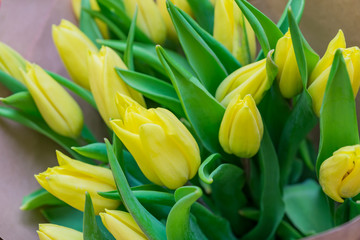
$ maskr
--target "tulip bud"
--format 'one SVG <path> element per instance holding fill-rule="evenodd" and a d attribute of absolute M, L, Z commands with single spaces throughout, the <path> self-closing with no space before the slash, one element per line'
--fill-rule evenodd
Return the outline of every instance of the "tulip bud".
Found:
<path fill-rule="evenodd" d="M 310 81 L 308 91 L 312 98 L 313 104 L 313 109 L 317 116 L 320 116 L 320 111 L 322 104 L 324 96 L 327 83 L 329 77 L 334 56 L 336 50 L 340 48 L 346 48 L 345 41 L 342 31 L 340 30 L 336 37 L 330 42 L 326 52 L 324 56 L 318 63 L 311 74 L 309 81 Z M 360 49 L 357 47 L 353 47 L 349 48 L 343 49 L 342 53 L 346 64 L 347 69 L 350 79 L 353 91 L 354 97 L 356 97 L 360 84 Z"/>
<path fill-rule="evenodd" d="M 242 65 L 250 64 L 255 58 L 256 52 L 256 43 L 255 34 L 249 23 L 242 13 L 240 9 L 237 5 L 234 0 L 216 0 L 215 3 L 214 30 L 214 38 L 223 44 Z"/>
<path fill-rule="evenodd" d="M 170 38 L 175 39 L 177 38 L 177 34 L 174 26 L 171 19 L 166 6 L 166 0 L 156 0 L 157 4 L 167 28 L 167 32 Z M 172 2 L 175 6 L 179 8 L 191 16 L 193 15 L 192 10 L 190 6 L 187 1 L 188 0 L 172 0 Z"/>
<path fill-rule="evenodd" d="M 302 81 L 296 59 L 290 32 L 289 30 L 283 37 L 279 39 L 276 46 L 276 50 L 274 58 L 275 63 L 278 67 L 278 73 L 276 78 L 278 82 L 280 91 L 283 97 L 288 98 L 292 98 L 299 94 L 303 88 Z"/>
<path fill-rule="evenodd" d="M 103 198 L 96 192 L 104 192 L 116 190 L 116 187 L 111 170 L 106 168 L 101 167 L 88 164 L 70 158 L 58 151 L 56 151 L 59 166 L 47 169 L 46 171 L 35 176 L 40 185 L 54 196 L 65 202 L 69 205 L 81 211 L 84 211 L 85 201 L 85 193 L 88 192 L 92 199 L 95 214 L 98 214 L 106 208 L 115 209 L 120 205 L 120 201 Z"/>
<path fill-rule="evenodd" d="M 14 50 L 5 44 L 0 42 L 0 70 L 3 71 L 16 79 L 21 82 L 24 83 L 23 77 L 21 73 L 21 70 L 25 70 L 26 62 L 24 58 L 18 53 Z"/>
<path fill-rule="evenodd" d="M 341 148 L 335 152 L 334 152 L 332 156 L 326 160 L 321 164 L 319 175 L 319 181 L 321 186 L 323 190 L 329 197 L 338 202 L 343 202 L 343 198 L 350 198 L 355 196 L 360 193 L 360 145 L 356 145 L 352 146 L 348 146 Z"/>
<path fill-rule="evenodd" d="M 233 154 L 242 158 L 250 158 L 258 152 L 263 134 L 263 125 L 261 116 L 251 95 L 246 95 L 244 99 L 241 99 L 240 94 L 232 99 L 227 108 L 220 126 L 219 135 L 219 142 L 226 153 Z"/>
<path fill-rule="evenodd" d="M 216 98 L 222 105 L 226 107 L 233 98 L 238 95 L 244 96 L 248 94 L 251 94 L 257 104 L 261 101 L 266 92 L 272 85 L 272 80 L 267 76 L 266 67 L 266 59 L 250 64 L 241 68 L 237 70 L 231 74 L 221 83 L 216 92 Z"/>
<path fill-rule="evenodd" d="M 167 110 L 162 108 L 151 109 L 147 110 L 130 98 L 121 94 L 117 94 L 117 104 L 122 120 L 115 120 L 111 121 L 112 128 L 116 134 L 134 157 L 141 170 L 148 179 L 156 184 L 165 186 L 171 189 L 175 189 L 185 184 L 187 180 L 195 176 L 200 164 L 200 155 L 198 146 L 194 138 L 183 124 L 176 118 L 174 114 Z"/>
<path fill-rule="evenodd" d="M 27 64 L 27 72 L 22 72 L 25 83 L 39 110 L 43 118 L 52 130 L 64 136 L 75 138 L 80 134 L 83 126 L 83 115 L 79 106 L 66 90 L 49 75 L 40 67 L 34 64 Z"/>
<path fill-rule="evenodd" d="M 132 18 L 135 12 L 136 6 L 138 6 L 137 26 L 141 29 L 140 30 L 154 42 L 158 44 L 164 43 L 166 38 L 166 26 L 160 11 L 153 0 L 123 0 L 128 17 L 129 16 Z"/>
<path fill-rule="evenodd" d="M 79 240 L 83 240 L 83 233 L 80 232 L 73 229 L 53 224 L 39 224 L 39 229 L 37 232 L 40 240 L 59 240 L 64 239 Z"/>
<path fill-rule="evenodd" d="M 143 239 L 146 240 L 147 238 L 130 214 L 126 212 L 114 210 L 109 210 L 105 209 L 106 213 L 100 213 L 101 219 L 104 225 L 108 230 L 115 238 L 115 239 L 128 240 L 138 239 L 139 240 Z"/>
<path fill-rule="evenodd" d="M 96 52 L 98 51 L 97 47 L 91 42 L 91 40 L 74 25 L 66 20 L 62 20 L 59 26 L 53 25 L 52 31 L 53 37 L 54 42 L 60 56 L 68 72 L 73 80 L 78 84 L 86 89 L 90 89 L 88 77 L 88 72 L 89 72 L 87 64 L 88 53 L 89 51 Z"/>
<path fill-rule="evenodd" d="M 101 115 L 105 122 L 110 128 L 110 119 L 119 119 L 120 115 L 115 104 L 116 100 L 116 93 L 119 92 L 132 98 L 143 106 L 145 106 L 145 102 L 141 94 L 127 85 L 119 76 L 116 72 L 115 67 L 119 67 L 123 69 L 127 69 L 120 57 L 111 49 L 103 46 L 98 54 L 90 53 L 89 60 L 89 78 L 91 90 Z"/>

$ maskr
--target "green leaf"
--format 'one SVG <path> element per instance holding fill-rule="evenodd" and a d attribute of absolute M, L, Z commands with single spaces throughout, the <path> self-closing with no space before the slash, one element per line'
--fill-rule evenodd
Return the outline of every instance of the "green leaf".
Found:
<path fill-rule="evenodd" d="M 104 163 L 108 163 L 106 146 L 102 143 L 93 143 L 88 145 L 77 147 L 72 147 L 71 149 L 83 156 L 85 156 L 85 157 L 98 160 Z"/>
<path fill-rule="evenodd" d="M 266 16 L 248 2 L 244 0 L 234 0 L 240 8 L 242 12 L 249 22 L 257 37 L 259 41 L 265 57 L 271 49 L 275 49 L 277 42 L 283 35 L 277 26 Z"/>
<path fill-rule="evenodd" d="M 199 178 L 204 182 L 208 184 L 209 184 L 213 183 L 213 179 L 214 169 L 219 166 L 221 162 L 220 163 L 219 159 L 221 156 L 220 154 L 216 153 L 215 153 L 206 158 L 206 159 L 200 166 L 199 171 L 198 169 Z"/>
<path fill-rule="evenodd" d="M 144 233 L 150 239 L 158 240 L 159 239 L 166 239 L 166 233 L 164 225 L 160 222 L 145 209 L 136 198 L 132 192 L 129 186 L 123 171 L 120 166 L 117 160 L 112 147 L 108 140 L 106 138 L 105 142 L 108 154 L 109 161 L 116 185 L 119 192 L 121 196 L 123 202 L 126 208 L 132 216 Z"/>
<path fill-rule="evenodd" d="M 167 6 L 175 28 L 177 32 L 179 40 L 181 44 L 189 63 L 197 74 L 200 80 L 207 90 L 213 95 L 215 94 L 217 88 L 222 81 L 226 78 L 228 74 L 225 68 L 215 54 L 201 37 L 194 29 L 186 20 L 179 10 L 175 7 L 171 1 L 167 1 Z"/>
<path fill-rule="evenodd" d="M 104 239 L 101 234 L 99 228 L 98 228 L 95 216 L 94 209 L 91 198 L 90 194 L 86 192 L 85 203 L 83 219 L 83 238 L 86 240 L 100 240 Z"/>
<path fill-rule="evenodd" d="M 297 24 L 299 24 L 302 17 L 303 12 L 305 5 L 305 0 L 289 0 L 279 21 L 277 25 L 284 35 L 288 31 L 289 25 L 288 19 L 287 17 L 288 13 L 288 9 L 291 9 L 292 10 Z"/>
<path fill-rule="evenodd" d="M 187 0 L 187 1 L 191 8 L 195 18 L 201 27 L 206 30 L 209 34 L 213 34 L 214 22 L 214 8 L 210 1 L 208 0 Z"/>
<path fill-rule="evenodd" d="M 181 105 L 180 101 L 173 86 L 168 83 L 154 77 L 132 71 L 125 70 L 117 68 L 117 72 L 123 81 L 128 85 L 144 95 L 146 97 L 168 108 L 172 111 L 179 116 L 185 116 L 184 112 Z"/>
<path fill-rule="evenodd" d="M 182 104 L 185 113 L 192 126 L 203 144 L 209 151 L 223 153 L 223 151 L 218 140 L 218 133 L 225 110 L 223 106 L 219 104 L 215 98 L 201 85 L 199 81 L 188 72 L 180 66 L 166 53 L 164 49 L 158 46 L 157 51 L 160 59 L 170 78 Z"/>
<path fill-rule="evenodd" d="M 196 200 L 202 196 L 202 192 L 199 187 L 191 186 L 187 186 L 179 188 L 175 191 L 175 197 L 176 203 L 171 210 L 168 217 L 166 225 L 166 235 L 169 240 L 184 240 L 182 239 L 191 240 L 196 240 L 207 239 L 203 234 L 199 228 L 197 227 L 196 222 L 190 220 L 190 209 Z"/>
<path fill-rule="evenodd" d="M 279 174 L 280 174 L 277 156 L 266 128 L 265 127 L 263 138 L 258 155 L 257 159 L 260 169 L 261 196 L 260 197 L 260 215 L 259 220 L 256 226 L 241 239 L 245 240 L 250 239 L 271 239 L 274 235 L 284 215 L 284 203 L 282 199 Z"/>
<path fill-rule="evenodd" d="M 4 85 L 7 88 L 13 93 L 21 92 L 23 91 L 27 91 L 27 89 L 25 85 L 19 81 L 17 80 L 13 77 L 3 71 L 0 70 L 0 83 Z"/>
<path fill-rule="evenodd" d="M 14 94 L 8 97 L 4 98 L 0 98 L 0 101 L 7 105 L 8 105 L 34 117 L 40 117 L 41 119 L 41 115 L 31 95 L 28 91 L 22 91 Z"/>
<path fill-rule="evenodd" d="M 324 98 L 320 112 L 320 139 L 319 152 L 316 164 L 316 169 L 318 174 L 321 165 L 326 159 L 333 155 L 333 153 L 341 147 L 359 144 L 359 135 L 357 122 L 356 107 L 352 88 L 348 72 L 347 71 L 346 64 L 342 55 L 342 51 L 338 49 L 335 54 L 325 92 Z"/>
<path fill-rule="evenodd" d="M 136 7 L 132 21 L 127 38 L 126 47 L 124 54 L 124 61 L 129 70 L 134 70 L 133 48 L 134 38 L 135 34 L 136 24 L 138 12 L 138 8 L 136 5 Z"/>
<path fill-rule="evenodd" d="M 305 235 L 314 233 L 318 233 L 324 231 L 333 227 L 332 221 L 332 217 L 330 211 L 326 198 L 322 191 L 321 186 L 313 180 L 307 180 L 306 182 L 286 187 L 285 186 L 284 193 L 285 211 L 287 216 L 291 221 L 294 225 L 297 228 Z"/>
<path fill-rule="evenodd" d="M 82 232 L 83 228 L 83 212 L 82 212 L 67 205 L 65 206 L 49 207 L 41 210 L 41 212 L 45 218 L 47 220 L 51 223 L 62 226 L 74 229 L 78 231 Z"/>
<path fill-rule="evenodd" d="M 32 210 L 39 207 L 45 206 L 45 205 L 49 206 L 56 205 L 54 206 L 61 205 L 65 205 L 65 203 L 54 196 L 45 190 L 46 189 L 41 188 L 24 197 L 20 209 L 23 210 Z"/>
<path fill-rule="evenodd" d="M 90 0 L 81 0 L 81 8 L 79 24 L 80 26 L 80 30 L 94 43 L 97 47 L 101 47 L 100 46 L 96 41 L 97 39 L 101 39 L 103 38 L 99 29 L 95 21 L 85 9 L 91 9 L 91 7 Z"/>

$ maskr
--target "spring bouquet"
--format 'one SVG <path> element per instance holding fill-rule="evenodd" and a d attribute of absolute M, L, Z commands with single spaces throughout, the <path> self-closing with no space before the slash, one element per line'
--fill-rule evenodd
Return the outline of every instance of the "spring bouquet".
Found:
<path fill-rule="evenodd" d="M 277 24 L 245 0 L 73 0 L 74 13 L 79 17 L 79 27 L 65 20 L 52 28 L 53 41 L 72 81 L 26 60 L 10 47 L 0 42 L 0 82 L 11 91 L 12 95 L 1 99 L 0 116 L 11 119 L 43 134 L 60 145 L 56 153 L 58 164 L 34 176 L 42 188 L 24 197 L 21 210 L 30 210 L 38 208 L 50 223 L 39 225 L 38 235 L 41 240 L 81 239 L 92 240 L 108 239 L 127 240 L 139 239 L 170 240 L 297 239 L 316 234 L 342 224 L 360 215 L 360 145 L 355 100 L 360 84 L 360 49 L 356 47 L 347 48 L 344 35 L 341 29 L 328 46 L 326 53 L 320 58 L 307 42 L 298 27 L 304 8 L 305 0 L 290 0 Z M 95 138 L 92 130 L 85 125 L 82 110 L 74 98 L 74 94 L 86 101 L 91 108 L 96 108 L 109 132 L 100 140 Z M 319 123 L 320 129 L 320 142 L 319 147 L 308 139 L 309 134 Z"/>

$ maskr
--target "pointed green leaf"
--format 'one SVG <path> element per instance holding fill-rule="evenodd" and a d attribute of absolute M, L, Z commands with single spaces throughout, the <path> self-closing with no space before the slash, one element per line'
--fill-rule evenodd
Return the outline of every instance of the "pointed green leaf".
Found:
<path fill-rule="evenodd" d="M 206 43 L 200 36 L 186 20 L 180 12 L 173 4 L 171 1 L 167 1 L 167 7 L 173 22 L 179 38 L 181 44 L 186 56 L 190 64 L 194 70 L 197 74 L 200 80 L 205 87 L 210 93 L 214 95 L 217 88 L 221 82 L 225 79 L 228 74 L 225 68 L 215 54 L 209 47 Z"/>
<path fill-rule="evenodd" d="M 95 216 L 94 209 L 91 198 L 90 194 L 86 192 L 85 203 L 83 219 L 83 238 L 86 240 L 100 240 L 104 239 L 101 234 L 98 228 Z"/>
<path fill-rule="evenodd" d="M 199 178 L 204 182 L 208 184 L 211 184 L 213 181 L 213 171 L 218 167 L 220 163 L 219 159 L 221 156 L 220 154 L 216 153 L 211 155 L 200 165 L 199 171 L 198 169 Z"/>
<path fill-rule="evenodd" d="M 338 49 L 335 54 L 329 77 L 326 88 L 322 106 L 320 112 L 320 139 L 319 152 L 316 164 L 316 169 L 318 174 L 321 165 L 326 159 L 333 155 L 333 153 L 341 147 L 359 144 L 359 135 L 357 122 L 356 107 L 352 88 L 348 72 L 347 71 L 346 64 L 342 55 L 342 51 Z"/>
<path fill-rule="evenodd" d="M 22 85 L 22 83 L 11 76 L 3 71 L 0 70 L 0 83 L 2 84 L 12 92 L 15 93 L 23 91 L 27 91 L 27 89 L 23 83 Z"/>
<path fill-rule="evenodd" d="M 192 125 L 201 141 L 209 151 L 223 153 L 223 151 L 219 143 L 218 137 L 218 133 L 225 110 L 223 106 L 219 104 L 215 98 L 201 85 L 199 81 L 179 65 L 166 53 L 164 49 L 159 46 L 157 48 L 159 57 L 171 80 L 182 104 L 185 114 Z"/>
<path fill-rule="evenodd" d="M 187 0 L 191 8 L 195 18 L 201 27 L 207 31 L 208 33 L 212 34 L 214 26 L 214 8 L 210 1 L 208 0 Z"/>
<path fill-rule="evenodd" d="M 296 23 L 299 24 L 302 17 L 303 12 L 305 5 L 305 0 L 289 0 L 279 21 L 277 25 L 284 35 L 288 30 L 289 26 L 288 17 L 287 19 L 288 10 L 290 7 L 293 12 Z"/>
<path fill-rule="evenodd" d="M 41 115 L 39 111 L 36 106 L 36 105 L 31 95 L 28 91 L 21 91 L 23 92 L 18 92 L 6 98 L 0 98 L 0 101 L 7 105 L 8 105 L 17 109 L 25 113 L 35 117 L 41 117 Z"/>
<path fill-rule="evenodd" d="M 89 9 L 90 11 L 91 7 L 90 0 L 81 0 L 81 8 L 79 24 L 80 26 L 80 30 L 94 43 L 97 47 L 101 47 L 100 46 L 96 41 L 96 39 L 101 39 L 103 38 L 99 29 L 95 21 L 85 9 Z"/>
<path fill-rule="evenodd" d="M 106 146 L 102 143 L 93 143 L 91 144 L 79 147 L 72 147 L 71 149 L 83 156 L 93 159 L 99 160 L 100 161 L 104 163 L 108 163 Z"/>
<path fill-rule="evenodd" d="M 124 61 L 129 70 L 134 70 L 133 48 L 134 38 L 135 34 L 136 24 L 138 12 L 138 7 L 136 6 L 135 12 L 132 21 L 127 38 L 126 47 L 124 54 Z"/>
<path fill-rule="evenodd" d="M 54 205 L 56 206 L 61 205 L 65 205 L 65 203 L 54 196 L 45 190 L 46 189 L 41 188 L 24 197 L 20 209 L 23 210 L 32 210 L 39 207 L 46 206 L 50 206 Z"/>

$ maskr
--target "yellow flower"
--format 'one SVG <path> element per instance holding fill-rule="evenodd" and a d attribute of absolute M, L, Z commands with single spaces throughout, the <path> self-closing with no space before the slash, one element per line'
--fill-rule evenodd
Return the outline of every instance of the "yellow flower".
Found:
<path fill-rule="evenodd" d="M 83 233 L 80 232 L 73 229 L 53 224 L 39 224 L 39 229 L 37 232 L 40 240 L 61 240 L 65 239 L 78 240 L 82 240 L 83 238 Z"/>
<path fill-rule="evenodd" d="M 20 69 L 25 70 L 26 62 L 21 55 L 11 48 L 5 44 L 0 42 L 0 70 L 3 71 L 21 82 L 24 83 L 23 77 Z"/>
<path fill-rule="evenodd" d="M 261 116 L 251 95 L 246 95 L 244 99 L 241 99 L 240 94 L 231 100 L 225 112 L 219 131 L 219 141 L 224 151 L 242 158 L 250 158 L 258 152 L 263 134 L 263 125 Z"/>
<path fill-rule="evenodd" d="M 88 53 L 89 51 L 96 52 L 98 51 L 97 47 L 91 42 L 92 41 L 74 25 L 66 20 L 62 20 L 59 26 L 53 25 L 52 32 L 54 42 L 60 56 L 64 64 L 72 79 L 78 84 L 86 89 L 90 89 L 88 77 L 88 72 L 89 72 L 87 64 Z"/>
<path fill-rule="evenodd" d="M 318 63 L 311 74 L 309 81 L 309 85 L 308 90 L 312 98 L 314 111 L 319 117 L 327 83 L 329 77 L 334 56 L 336 50 L 340 48 L 343 49 L 342 53 L 346 64 L 350 79 L 353 91 L 354 96 L 355 98 L 359 89 L 360 81 L 360 49 L 357 47 L 353 47 L 344 49 L 346 46 L 344 36 L 341 30 L 340 30 L 336 37 L 330 42 L 326 52 L 324 56 Z"/>
<path fill-rule="evenodd" d="M 95 20 L 95 21 L 100 31 L 104 38 L 109 38 L 109 34 L 108 29 L 105 23 L 98 19 Z M 80 19 L 81 7 L 81 0 L 72 0 L 72 4 L 73 10 L 75 15 L 78 20 Z M 90 5 L 92 10 L 96 11 L 100 11 L 100 8 L 96 0 L 90 0 Z"/>
<path fill-rule="evenodd" d="M 116 190 L 116 187 L 111 170 L 106 168 L 101 167 L 88 164 L 70 158 L 58 151 L 56 151 L 59 166 L 49 168 L 44 172 L 34 176 L 41 186 L 53 195 L 73 207 L 81 211 L 84 211 L 85 199 L 85 193 L 88 192 L 92 198 L 95 214 L 98 214 L 106 208 L 111 209 L 115 209 L 120 205 L 120 201 L 112 200 L 104 198 L 96 193 L 100 191 L 103 192 Z"/>
<path fill-rule="evenodd" d="M 34 100 L 36 105 L 44 119 L 51 129 L 64 136 L 75 138 L 80 134 L 83 126 L 83 115 L 79 106 L 66 90 L 41 68 L 37 65 L 28 63 L 26 68 L 27 72 L 22 71 L 24 80 L 27 87 Z"/>
<path fill-rule="evenodd" d="M 121 118 L 115 103 L 116 93 L 119 92 L 132 98 L 138 102 L 143 106 L 145 106 L 145 102 L 141 94 L 126 85 L 116 72 L 114 67 L 119 67 L 123 69 L 127 69 L 120 57 L 111 49 L 103 46 L 98 54 L 90 53 L 89 60 L 89 80 L 91 89 L 100 113 L 106 123 L 110 128 L 110 118 L 116 119 Z"/>
<path fill-rule="evenodd" d="M 303 87 L 301 78 L 296 59 L 290 32 L 289 30 L 283 37 L 279 39 L 276 46 L 276 50 L 274 60 L 279 70 L 277 75 L 277 79 L 282 96 L 286 98 L 292 98 L 301 92 Z"/>
<path fill-rule="evenodd" d="M 161 108 L 151 109 L 147 110 L 130 98 L 121 94 L 117 94 L 117 104 L 122 120 L 115 120 L 111 121 L 112 128 L 117 135 L 134 157 L 141 170 L 149 180 L 156 184 L 165 186 L 171 189 L 175 189 L 185 184 L 188 180 L 195 176 L 200 164 L 200 155 L 198 146 L 194 138 L 182 123 L 168 110 Z"/>
<path fill-rule="evenodd" d="M 135 12 L 136 6 L 138 6 L 137 26 L 143 31 L 145 35 L 149 37 L 152 41 L 158 44 L 164 43 L 166 38 L 166 26 L 161 14 L 154 0 L 123 0 L 125 7 L 128 16 L 132 18 Z"/>
<path fill-rule="evenodd" d="M 177 34 L 174 26 L 171 19 L 166 6 L 166 0 L 156 0 L 157 4 L 165 23 L 167 28 L 167 33 L 171 39 L 175 39 L 177 38 Z M 185 12 L 189 15 L 191 16 L 193 15 L 192 10 L 190 6 L 187 1 L 188 0 L 172 0 L 172 3 Z"/>
<path fill-rule="evenodd" d="M 235 96 L 239 94 L 242 96 L 249 94 L 251 94 L 257 104 L 261 101 L 267 90 L 271 87 L 272 81 L 268 78 L 266 70 L 266 59 L 250 64 L 241 68 L 237 70 L 231 74 L 221 83 L 216 92 L 216 98 L 222 105 L 226 107 L 229 103 Z"/>
<path fill-rule="evenodd" d="M 117 240 L 146 240 L 147 238 L 130 214 L 126 212 L 114 210 L 109 210 L 105 209 L 106 213 L 100 213 L 101 219 L 104 225 L 115 238 Z"/>
<path fill-rule="evenodd" d="M 215 39 L 222 43 L 243 66 L 250 63 L 255 59 L 256 51 L 256 43 L 255 34 L 249 23 L 243 15 L 240 9 L 237 5 L 234 0 L 216 0 L 215 3 L 214 30 L 213 34 Z"/>
<path fill-rule="evenodd" d="M 321 186 L 323 190 L 329 197 L 338 202 L 343 202 L 343 198 L 350 198 L 355 196 L 360 193 L 360 145 L 356 145 L 352 146 L 348 146 L 341 148 L 335 152 L 334 152 L 332 156 L 326 160 L 321 164 L 319 175 L 319 181 Z"/>

